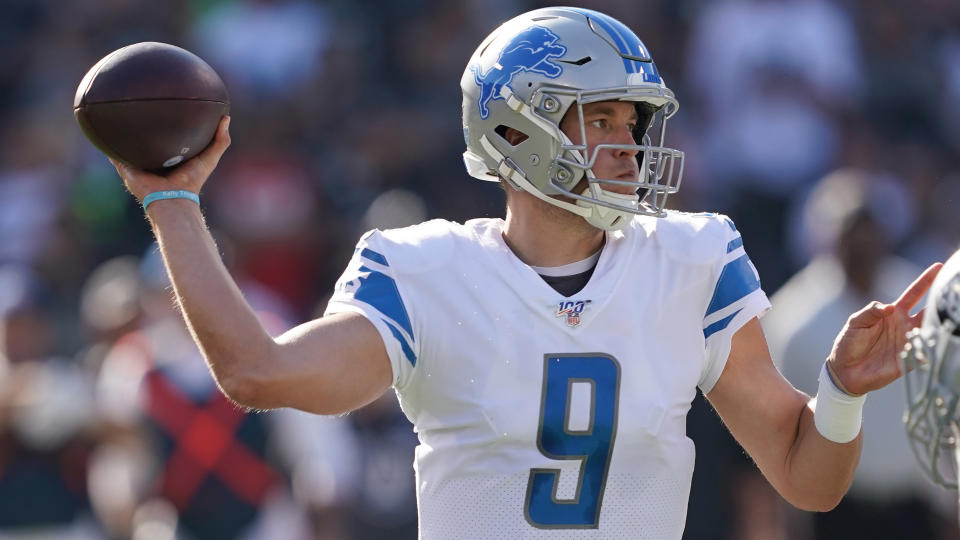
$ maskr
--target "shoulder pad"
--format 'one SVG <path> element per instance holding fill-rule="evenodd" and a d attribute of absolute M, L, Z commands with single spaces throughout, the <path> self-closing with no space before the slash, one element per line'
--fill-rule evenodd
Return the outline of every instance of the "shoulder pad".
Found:
<path fill-rule="evenodd" d="M 693 264 L 708 264 L 724 256 L 728 250 L 729 245 L 741 236 L 731 220 L 726 215 L 709 213 L 689 213 L 669 211 L 665 217 L 656 219 L 653 235 L 666 254 L 681 262 Z"/>
<path fill-rule="evenodd" d="M 457 239 L 464 236 L 462 225 L 444 220 L 436 219 L 419 224 L 398 229 L 372 230 L 364 235 L 361 244 L 382 257 L 381 263 L 391 267 L 396 272 L 417 273 L 450 263 L 455 251 Z"/>

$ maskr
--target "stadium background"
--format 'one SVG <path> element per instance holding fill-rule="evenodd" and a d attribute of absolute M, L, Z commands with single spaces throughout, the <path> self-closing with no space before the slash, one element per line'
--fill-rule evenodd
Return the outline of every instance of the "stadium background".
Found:
<path fill-rule="evenodd" d="M 428 218 L 464 219 L 503 214 L 501 190 L 470 179 L 463 170 L 458 80 L 473 49 L 498 22 L 544 3 L 518 0 L 402 1 L 188 0 L 3 0 L 0 21 L 0 387 L 0 538 L 165 538 L 178 524 L 180 537 L 211 538 L 403 538 L 416 534 L 411 460 L 415 437 L 389 396 L 364 410 L 336 420 L 273 412 L 234 418 L 207 411 L 193 427 L 165 424 L 135 390 L 158 374 L 187 389 L 197 408 L 213 400 L 198 355 L 177 325 L 147 223 L 106 160 L 84 139 L 70 112 L 76 85 L 92 63 L 116 48 L 139 41 L 165 41 L 202 56 L 222 75 L 232 96 L 232 146 L 200 198 L 226 261 L 266 323 L 274 332 L 319 313 L 358 236 L 368 228 L 401 226 Z M 607 12 L 638 31 L 682 107 L 667 129 L 668 143 L 687 152 L 686 172 L 673 209 L 725 212 L 736 221 L 769 295 L 813 260 L 840 259 L 847 278 L 807 290 L 855 297 L 876 285 L 878 268 L 913 269 L 947 257 L 960 242 L 960 165 L 960 5 L 951 0 L 635 0 L 573 3 Z M 699 451 L 686 538 L 956 538 L 956 511 L 949 495 L 925 483 L 909 455 L 878 456 L 837 511 L 817 517 L 790 509 L 772 493 L 700 398 L 688 423 Z M 768 330 L 778 363 L 789 359 L 790 341 L 819 319 L 810 294 L 792 294 L 773 300 L 778 318 Z M 892 410 L 874 433 L 902 447 L 899 412 Z M 817 375 L 811 366 L 781 366 L 801 388 Z M 247 461 L 224 461 L 234 444 L 245 445 Z M 817 335 L 828 349 L 837 327 Z M 260 484 L 237 482 L 260 470 Z"/>

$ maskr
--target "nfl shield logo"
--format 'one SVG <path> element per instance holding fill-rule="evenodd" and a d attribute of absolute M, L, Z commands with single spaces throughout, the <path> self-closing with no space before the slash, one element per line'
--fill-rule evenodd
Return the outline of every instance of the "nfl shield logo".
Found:
<path fill-rule="evenodd" d="M 585 308 L 592 300 L 583 300 L 581 301 L 562 301 L 558 303 L 558 308 L 555 314 L 557 318 L 566 317 L 566 324 L 571 327 L 577 327 L 581 322 L 581 316 Z"/>

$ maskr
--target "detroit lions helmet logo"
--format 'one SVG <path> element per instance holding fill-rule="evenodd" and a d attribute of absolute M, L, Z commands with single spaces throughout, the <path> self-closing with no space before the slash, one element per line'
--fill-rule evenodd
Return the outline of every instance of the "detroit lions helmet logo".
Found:
<path fill-rule="evenodd" d="M 561 66 L 550 61 L 551 58 L 561 57 L 568 51 L 565 46 L 557 43 L 559 37 L 547 28 L 535 25 L 516 35 L 503 49 L 496 64 L 485 73 L 481 73 L 480 66 L 470 66 L 475 76 L 476 84 L 481 87 L 481 95 L 479 101 L 479 111 L 482 119 L 487 119 L 489 115 L 488 103 L 492 100 L 503 99 L 500 94 L 502 88 L 509 85 L 515 75 L 523 70 L 539 73 L 551 78 L 558 78 L 563 70 Z"/>

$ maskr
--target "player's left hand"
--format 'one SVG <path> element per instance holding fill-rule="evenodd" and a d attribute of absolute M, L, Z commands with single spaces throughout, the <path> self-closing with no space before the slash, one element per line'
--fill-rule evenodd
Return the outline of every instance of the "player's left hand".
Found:
<path fill-rule="evenodd" d="M 828 361 L 844 390 L 849 393 L 858 395 L 884 387 L 901 376 L 897 358 L 905 345 L 907 332 L 919 326 L 922 320 L 923 310 L 911 316 L 910 311 L 924 296 L 942 267 L 942 263 L 936 263 L 927 268 L 891 305 L 874 301 L 849 317 L 846 324 L 836 339 Z"/>

